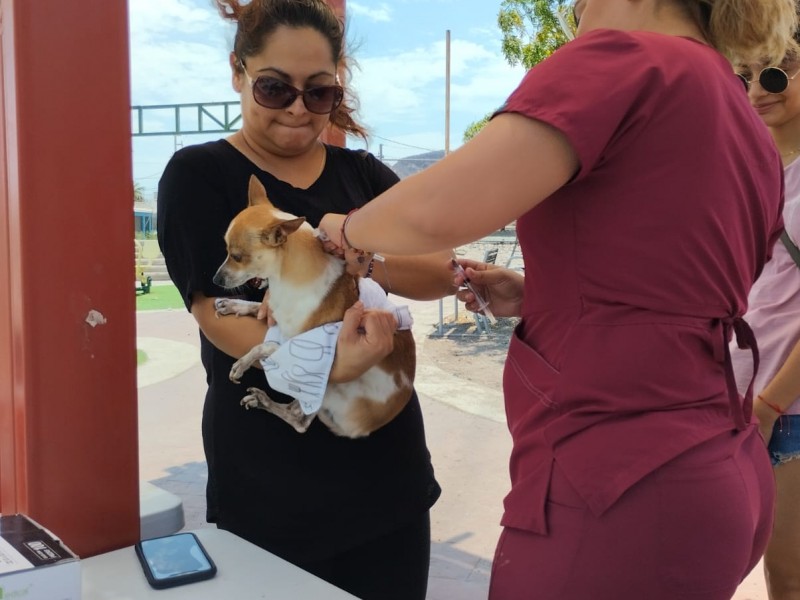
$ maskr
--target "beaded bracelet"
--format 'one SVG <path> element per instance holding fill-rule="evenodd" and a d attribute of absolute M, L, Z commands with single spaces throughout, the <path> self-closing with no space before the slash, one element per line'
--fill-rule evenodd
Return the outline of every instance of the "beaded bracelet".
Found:
<path fill-rule="evenodd" d="M 780 415 L 784 415 L 784 410 L 775 404 L 771 403 L 766 400 L 759 394 L 756 398 L 775 412 Z"/>

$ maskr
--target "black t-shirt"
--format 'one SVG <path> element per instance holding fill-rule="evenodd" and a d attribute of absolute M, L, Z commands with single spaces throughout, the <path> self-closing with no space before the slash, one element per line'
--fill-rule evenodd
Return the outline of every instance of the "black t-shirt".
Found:
<path fill-rule="evenodd" d="M 440 494 L 426 445 L 421 411 L 416 394 L 398 417 L 366 438 L 352 439 L 335 436 L 317 419 L 303 435 L 282 420 L 262 410 L 247 410 L 238 404 L 249 386 L 265 389 L 275 401 L 288 398 L 270 390 L 262 371 L 250 368 L 238 386 L 228 379 L 233 359 L 217 349 L 200 333 L 202 354 L 208 385 L 203 414 L 203 441 L 210 474 L 207 490 L 209 520 L 295 563 L 324 559 L 404 525 L 431 507 Z M 328 146 L 326 164 L 318 180 L 307 189 L 298 189 L 261 170 L 225 140 L 183 148 L 169 162 L 159 184 L 157 220 L 159 241 L 170 275 L 189 307 L 193 291 L 210 297 L 229 296 L 233 293 L 213 285 L 212 277 L 227 255 L 223 236 L 232 218 L 247 206 L 248 178 L 256 174 L 276 208 L 305 218 L 315 227 L 326 212 L 344 213 L 367 202 L 398 181 L 396 175 L 371 154 Z M 239 289 L 236 296 L 258 301 L 264 294 L 257 289 Z"/>

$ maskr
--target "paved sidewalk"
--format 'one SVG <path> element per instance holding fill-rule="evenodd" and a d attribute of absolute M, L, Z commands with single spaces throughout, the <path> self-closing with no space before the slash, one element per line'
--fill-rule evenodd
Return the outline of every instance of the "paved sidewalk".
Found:
<path fill-rule="evenodd" d="M 499 523 L 503 497 L 508 490 L 507 460 L 510 450 L 510 438 L 504 422 L 501 391 L 465 383 L 425 360 L 425 339 L 438 321 L 439 302 L 411 302 L 419 359 L 416 385 L 424 411 L 428 441 L 437 475 L 443 489 L 442 497 L 432 510 L 432 557 L 428 600 L 481 600 L 487 597 L 489 572 L 495 543 L 500 531 Z M 140 477 L 178 495 L 183 499 L 187 529 L 204 527 L 206 469 L 200 434 L 200 424 L 205 387 L 205 375 L 199 360 L 199 340 L 195 323 L 186 311 L 137 312 L 137 346 L 148 354 L 150 360 L 139 369 Z M 760 564 L 740 587 L 733 600 L 768 600 Z M 445 313 L 452 303 L 445 301 Z"/>

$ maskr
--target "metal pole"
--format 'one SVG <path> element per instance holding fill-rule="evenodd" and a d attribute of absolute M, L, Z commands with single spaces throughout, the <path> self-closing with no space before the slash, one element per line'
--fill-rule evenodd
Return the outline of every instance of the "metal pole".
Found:
<path fill-rule="evenodd" d="M 446 30 L 446 63 L 445 86 L 445 136 L 444 153 L 446 157 L 449 153 L 450 149 L 450 75 L 451 53 L 451 34 L 450 30 Z M 443 335 L 443 300 L 439 299 L 439 318 L 438 329 L 439 335 Z M 458 299 L 454 295 L 454 321 L 458 320 Z"/>
<path fill-rule="evenodd" d="M 451 77 L 451 33 L 448 29 L 446 32 L 446 71 L 445 94 L 445 157 L 450 153 L 450 113 Z M 458 315 L 459 309 L 457 296 L 454 295 L 454 322 L 458 323 Z"/>
<path fill-rule="evenodd" d="M 445 156 L 449 154 L 450 148 L 450 88 L 451 66 L 451 34 L 450 30 L 446 30 L 446 77 L 445 100 Z"/>

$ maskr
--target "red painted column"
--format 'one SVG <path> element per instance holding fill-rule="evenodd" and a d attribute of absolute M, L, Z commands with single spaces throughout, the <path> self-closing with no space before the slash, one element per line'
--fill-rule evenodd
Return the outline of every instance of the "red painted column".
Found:
<path fill-rule="evenodd" d="M 0 0 L 0 512 L 24 512 L 52 530 L 82 557 L 131 544 L 139 537 L 138 467 L 132 193 L 127 2 L 84 0 L 79 7 L 63 0 Z"/>
<path fill-rule="evenodd" d="M 333 145 L 337 145 L 342 147 L 346 146 L 346 136 L 343 132 L 329 128 L 323 133 L 322 138 L 325 142 Z M 341 20 L 344 25 L 345 22 L 346 0 L 325 0 L 334 10 Z"/>
<path fill-rule="evenodd" d="M 13 350 L 11 334 L 10 271 L 9 220 L 7 198 L 8 187 L 3 183 L 8 181 L 6 164 L 5 103 L 4 68 L 5 42 L 8 35 L 6 24 L 10 18 L 10 12 L 0 2 L 0 344 L 0 414 L 0 512 L 10 512 L 15 508 L 17 491 L 24 494 L 24 481 L 17 481 L 18 467 L 15 462 L 15 435 L 13 403 L 14 382 L 12 377 L 13 367 L 11 358 Z"/>

